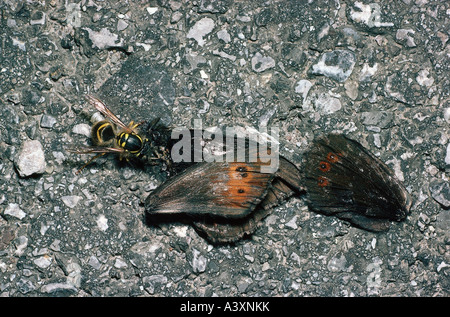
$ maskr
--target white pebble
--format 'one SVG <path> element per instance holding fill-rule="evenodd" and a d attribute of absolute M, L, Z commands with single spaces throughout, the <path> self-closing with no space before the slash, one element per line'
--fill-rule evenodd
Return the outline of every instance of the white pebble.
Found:
<path fill-rule="evenodd" d="M 97 225 L 101 231 L 106 231 L 108 228 L 109 227 L 107 223 L 108 221 L 108 220 L 104 215 L 100 215 L 97 219 Z"/>
<path fill-rule="evenodd" d="M 61 199 L 66 206 L 70 208 L 74 208 L 78 203 L 81 199 L 83 197 L 79 196 L 73 195 L 74 196 L 71 195 L 67 196 L 62 196 Z"/>
<path fill-rule="evenodd" d="M 213 19 L 206 17 L 196 22 L 194 26 L 190 29 L 187 35 L 187 38 L 191 38 L 197 41 L 197 43 L 202 47 L 205 43 L 205 39 L 204 41 L 203 37 L 210 33 L 213 29 L 215 24 Z"/>
<path fill-rule="evenodd" d="M 4 215 L 8 215 L 12 217 L 17 218 L 20 220 L 26 217 L 26 213 L 22 210 L 20 208 L 18 204 L 14 203 L 10 203 L 4 212 Z"/>
<path fill-rule="evenodd" d="M 46 166 L 44 151 L 42 146 L 40 142 L 36 140 L 29 140 L 24 143 L 20 152 L 15 162 L 16 163 L 16 167 L 21 177 L 25 177 L 29 176 L 33 174 L 41 174 L 45 172 Z"/>

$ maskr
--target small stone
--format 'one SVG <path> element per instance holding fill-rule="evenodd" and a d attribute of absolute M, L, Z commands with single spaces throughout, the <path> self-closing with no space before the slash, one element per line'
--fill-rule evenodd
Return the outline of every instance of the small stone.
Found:
<path fill-rule="evenodd" d="M 434 78 L 428 75 L 430 75 L 430 74 L 428 70 L 424 69 L 420 71 L 419 72 L 417 78 L 416 76 L 416 80 L 419 84 L 419 85 L 427 87 L 427 88 L 434 84 Z"/>
<path fill-rule="evenodd" d="M 22 277 L 17 283 L 17 287 L 20 293 L 21 292 L 22 294 L 26 294 L 36 289 L 35 285 L 29 280 Z"/>
<path fill-rule="evenodd" d="M 167 279 L 168 278 L 163 275 L 159 274 L 150 276 L 145 276 L 142 278 L 142 282 L 145 289 L 148 293 L 153 295 L 155 292 L 155 288 L 161 286 L 159 285 L 163 285 L 167 284 Z"/>
<path fill-rule="evenodd" d="M 341 256 L 337 256 L 337 255 L 330 259 L 330 260 L 327 265 L 328 270 L 331 272 L 337 272 L 344 271 L 347 265 L 347 260 L 343 254 L 339 255 Z"/>
<path fill-rule="evenodd" d="M 439 273 L 443 268 L 450 267 L 450 265 L 445 263 L 443 260 L 437 267 L 436 271 Z"/>
<path fill-rule="evenodd" d="M 191 38 L 197 41 L 197 43 L 202 47 L 205 43 L 205 39 L 204 41 L 203 37 L 210 33 L 213 29 L 215 25 L 214 20 L 210 18 L 206 17 L 205 17 L 195 23 L 195 24 L 189 31 L 187 35 L 187 38 Z"/>
<path fill-rule="evenodd" d="M 51 256 L 45 255 L 38 258 L 33 261 L 37 266 L 43 269 L 47 268 L 51 265 L 52 261 L 52 258 L 50 257 Z"/>
<path fill-rule="evenodd" d="M 285 226 L 289 228 L 294 229 L 294 230 L 298 228 L 297 223 L 296 224 L 298 216 L 294 216 L 290 221 L 285 224 Z"/>
<path fill-rule="evenodd" d="M 11 227 L 7 227 L 5 228 L 3 227 L 0 232 L 1 232 L 0 237 L 0 251 L 5 249 L 15 237 L 15 233 L 13 228 Z"/>
<path fill-rule="evenodd" d="M 307 99 L 303 108 L 311 110 L 311 105 L 314 105 L 315 111 L 321 114 L 326 115 L 339 111 L 342 107 L 341 103 L 339 99 L 332 96 L 327 93 L 319 93 L 318 95 L 314 95 Z"/>
<path fill-rule="evenodd" d="M 120 31 L 118 32 L 125 30 L 129 25 L 125 20 L 121 19 L 119 19 L 117 25 L 117 31 Z"/>
<path fill-rule="evenodd" d="M 93 256 L 91 256 L 88 261 L 88 264 L 95 269 L 100 269 L 101 265 L 101 264 L 97 257 Z"/>
<path fill-rule="evenodd" d="M 104 215 L 100 215 L 97 220 L 97 225 L 101 231 L 106 231 L 108 228 L 109 227 L 107 223 L 108 221 L 108 220 Z"/>
<path fill-rule="evenodd" d="M 149 14 L 151 15 L 155 14 L 158 10 L 158 7 L 147 7 L 146 9 Z"/>
<path fill-rule="evenodd" d="M 429 188 L 432 197 L 440 204 L 446 208 L 450 207 L 450 183 L 444 180 L 435 180 L 430 183 Z"/>
<path fill-rule="evenodd" d="M 373 111 L 371 112 L 365 112 L 361 113 L 361 115 L 362 123 L 367 126 L 376 126 L 382 129 L 388 127 L 388 125 L 392 122 L 393 118 L 393 114 L 391 112 L 381 111 Z"/>
<path fill-rule="evenodd" d="M 25 141 L 18 156 L 15 162 L 16 167 L 21 177 L 26 177 L 35 174 L 41 174 L 45 172 L 46 166 L 45 157 L 44 153 L 43 148 L 40 142 L 36 140 Z"/>
<path fill-rule="evenodd" d="M 43 128 L 47 128 L 51 129 L 55 125 L 57 121 L 53 116 L 47 115 L 43 115 L 41 118 L 40 126 Z"/>
<path fill-rule="evenodd" d="M 46 20 L 46 14 L 43 12 L 39 11 L 32 15 L 30 22 L 30 25 L 44 25 Z"/>
<path fill-rule="evenodd" d="M 420 231 L 423 232 L 425 231 L 426 227 L 430 222 L 430 218 L 425 214 L 424 213 L 420 213 L 418 219 L 417 224 L 419 228 Z"/>
<path fill-rule="evenodd" d="M 207 259 L 200 253 L 201 252 L 193 248 L 192 257 L 193 255 L 192 260 L 190 263 L 194 273 L 200 273 L 205 271 L 206 269 L 207 263 Z"/>
<path fill-rule="evenodd" d="M 396 33 L 396 40 L 400 43 L 402 43 L 411 48 L 416 46 L 413 35 L 415 34 L 415 31 L 411 29 L 398 29 Z"/>
<path fill-rule="evenodd" d="M 118 258 L 115 260 L 114 267 L 119 269 L 124 268 L 126 268 L 128 266 L 126 262 L 122 259 Z"/>
<path fill-rule="evenodd" d="M 268 69 L 275 67 L 275 61 L 272 57 L 268 56 L 264 56 L 257 52 L 253 57 L 251 61 L 253 71 L 258 72 L 262 72 Z"/>
<path fill-rule="evenodd" d="M 444 119 L 445 121 L 450 124 L 450 107 L 444 109 L 444 115 L 443 113 Z M 449 142 L 449 147 L 447 151 L 447 153 L 450 153 L 450 144 Z M 448 158 L 449 160 L 447 164 L 450 164 L 450 154 Z"/>
<path fill-rule="evenodd" d="M 77 288 L 70 284 L 66 283 L 51 283 L 41 287 L 41 292 L 54 296 L 63 297 L 69 296 L 74 294 L 78 292 Z"/>
<path fill-rule="evenodd" d="M 49 76 L 52 80 L 56 82 L 57 81 L 66 74 L 65 73 L 64 67 L 60 66 L 62 65 L 57 65 L 52 67 L 51 67 L 49 72 Z M 55 108 L 57 108 L 56 106 Z"/>
<path fill-rule="evenodd" d="M 61 199 L 66 206 L 70 208 L 74 208 L 78 203 L 81 199 L 83 197 L 75 195 L 71 195 L 69 196 L 62 196 Z"/>
<path fill-rule="evenodd" d="M 25 236 L 20 236 L 15 240 L 15 244 L 16 250 L 14 253 L 16 255 L 20 257 L 24 252 L 28 245 L 28 238 Z"/>
<path fill-rule="evenodd" d="M 217 32 L 217 36 L 218 38 L 226 43 L 228 43 L 232 40 L 231 39 L 230 35 L 227 30 L 223 29 Z"/>
<path fill-rule="evenodd" d="M 90 137 L 91 133 L 91 127 L 87 124 L 76 124 L 72 129 L 72 131 L 73 133 L 83 135 L 87 137 Z"/>
<path fill-rule="evenodd" d="M 50 249 L 54 251 L 59 252 L 61 251 L 60 245 L 61 241 L 57 239 L 55 239 L 49 247 Z"/>
<path fill-rule="evenodd" d="M 378 70 L 378 64 L 376 63 L 372 66 L 367 63 L 364 63 L 360 72 L 359 79 L 361 82 L 368 81 L 371 77 L 375 75 Z"/>
<path fill-rule="evenodd" d="M 187 62 L 189 62 L 184 65 L 184 73 L 187 74 L 193 71 L 193 70 L 197 69 L 198 65 L 205 64 L 206 64 L 207 61 L 205 57 L 198 55 L 194 53 L 187 53 L 185 59 L 186 57 Z"/>
<path fill-rule="evenodd" d="M 295 89 L 295 93 L 303 95 L 302 96 L 303 100 L 306 100 L 306 98 L 311 87 L 312 87 L 312 83 L 310 81 L 306 80 L 301 80 L 297 82 Z"/>
<path fill-rule="evenodd" d="M 447 146 L 445 160 L 446 165 L 450 165 L 450 141 Z"/>
<path fill-rule="evenodd" d="M 311 73 L 315 75 L 323 75 L 330 78 L 340 82 L 343 82 L 347 80 L 351 74 L 354 66 L 356 62 L 356 57 L 354 53 L 350 51 L 346 50 L 335 50 L 335 51 L 324 53 L 316 64 L 312 65 Z"/>
<path fill-rule="evenodd" d="M 348 81 L 344 84 L 346 95 L 352 100 L 356 100 L 358 96 L 358 85 L 356 82 L 352 81 Z"/>
<path fill-rule="evenodd" d="M 381 22 L 381 6 L 377 3 L 373 3 L 365 4 L 357 0 L 350 9 L 350 19 L 357 23 L 361 23 L 368 26 L 370 28 L 391 27 L 395 25 L 391 22 Z"/>
<path fill-rule="evenodd" d="M 98 32 L 86 27 L 82 29 L 87 31 L 89 35 L 89 39 L 91 40 L 93 47 L 97 47 L 99 49 L 103 49 L 114 48 L 123 46 L 124 42 L 121 38 L 119 42 L 119 36 L 116 34 L 110 32 L 107 28 L 103 28 L 99 31 Z"/>
<path fill-rule="evenodd" d="M 230 0 L 223 0 L 219 1 L 215 0 L 201 0 L 198 12 L 203 13 L 219 13 L 223 14 L 227 11 L 230 4 Z"/>
<path fill-rule="evenodd" d="M 3 213 L 4 216 L 8 216 L 16 218 L 20 220 L 26 217 L 26 213 L 22 210 L 20 208 L 18 204 L 14 203 L 10 203 Z"/>
<path fill-rule="evenodd" d="M 250 284 L 246 281 L 241 281 L 237 283 L 237 286 L 239 293 L 246 293 L 247 290 Z"/>
<path fill-rule="evenodd" d="M 176 23 L 183 17 L 183 13 L 179 11 L 177 11 L 173 13 L 170 20 L 171 23 Z"/>
<path fill-rule="evenodd" d="M 81 266 L 78 263 L 74 262 L 70 262 L 72 263 L 68 263 L 66 268 L 68 273 L 67 279 L 67 283 L 69 283 L 75 286 L 76 287 L 80 287 L 82 283 L 82 270 Z"/>

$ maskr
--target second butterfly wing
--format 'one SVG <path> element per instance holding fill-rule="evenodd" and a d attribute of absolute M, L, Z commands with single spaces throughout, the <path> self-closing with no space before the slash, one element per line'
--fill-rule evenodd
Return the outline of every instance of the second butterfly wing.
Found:
<path fill-rule="evenodd" d="M 411 205 L 411 199 L 408 192 L 390 169 L 381 161 L 357 142 L 342 135 L 331 134 L 319 137 L 315 140 L 306 156 L 305 165 L 305 183 L 310 207 L 314 210 L 330 215 L 335 215 L 367 230 L 378 231 L 388 230 L 391 220 L 399 221 L 405 218 Z"/>

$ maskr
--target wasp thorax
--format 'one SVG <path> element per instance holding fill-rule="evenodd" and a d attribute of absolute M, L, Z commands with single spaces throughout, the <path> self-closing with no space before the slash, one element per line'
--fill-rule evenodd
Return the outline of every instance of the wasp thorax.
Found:
<path fill-rule="evenodd" d="M 117 137 L 117 141 L 119 145 L 120 146 L 124 149 L 132 153 L 139 153 L 143 147 L 143 143 L 144 143 L 143 139 L 138 135 L 134 133 L 120 133 Z"/>

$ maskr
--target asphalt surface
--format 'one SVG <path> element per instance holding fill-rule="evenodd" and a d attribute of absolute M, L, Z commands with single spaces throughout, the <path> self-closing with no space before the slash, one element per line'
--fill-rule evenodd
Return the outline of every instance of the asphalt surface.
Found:
<path fill-rule="evenodd" d="M 450 226 L 449 55 L 450 5 L 448 1 L 206 1 L 27 1 L 0 1 L 0 295 L 5 297 L 50 296 L 448 296 L 450 292 Z M 202 126 L 279 127 L 281 153 L 301 169 L 304 165 L 303 156 L 313 137 L 328 132 L 343 132 L 375 153 L 395 171 L 413 198 L 411 213 L 402 223 L 394 223 L 387 233 L 372 233 L 352 227 L 344 221 L 309 211 L 302 196 L 291 198 L 266 218 L 253 236 L 231 245 L 211 245 L 186 223 L 147 224 L 142 201 L 169 176 L 163 165 L 131 166 L 111 155 L 97 160 L 78 175 L 74 174 L 89 158 L 67 152 L 68 148 L 89 144 L 91 118 L 96 112 L 83 98 L 90 93 L 104 101 L 124 122 L 160 119 L 171 127 L 192 127 L 193 119 L 202 119 Z"/>

